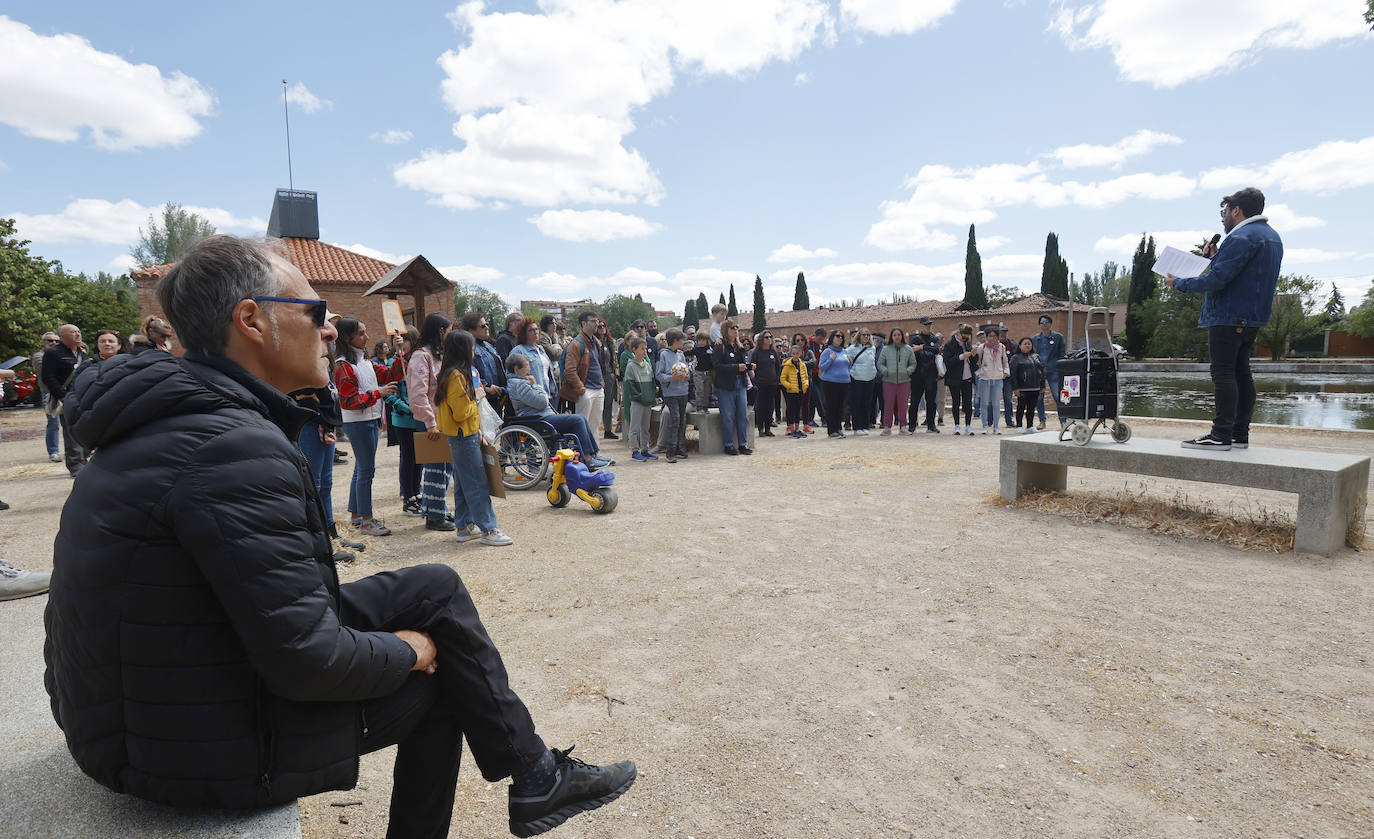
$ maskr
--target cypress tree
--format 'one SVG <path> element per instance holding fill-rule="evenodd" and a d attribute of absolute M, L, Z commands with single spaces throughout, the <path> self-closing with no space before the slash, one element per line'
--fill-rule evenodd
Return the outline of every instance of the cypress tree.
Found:
<path fill-rule="evenodd" d="M 699 319 L 710 318 L 710 306 L 704 292 L 700 292 L 696 301 L 696 311 Z"/>
<path fill-rule="evenodd" d="M 729 289 L 729 295 L 727 307 L 727 316 L 731 318 L 737 317 L 739 313 L 737 306 L 735 292 L 733 284 L 730 284 Z"/>
<path fill-rule="evenodd" d="M 798 272 L 794 294 L 793 311 L 804 310 L 810 310 L 809 295 L 804 274 L 804 272 Z"/>
<path fill-rule="evenodd" d="M 988 309 L 988 299 L 984 287 L 981 259 L 976 246 L 975 227 L 972 223 L 970 226 L 966 254 L 966 265 L 964 305 L 972 309 L 979 310 Z"/>
<path fill-rule="evenodd" d="M 695 299 L 689 298 L 686 302 L 684 309 L 683 322 L 684 326 L 689 325 L 696 325 L 700 319 L 696 312 L 696 303 Z"/>
<path fill-rule="evenodd" d="M 726 299 L 723 293 L 719 297 L 719 305 L 726 305 Z"/>
<path fill-rule="evenodd" d="M 1154 324 L 1147 322 L 1147 302 L 1155 298 L 1157 291 L 1157 280 L 1152 268 L 1156 260 L 1154 239 L 1143 234 L 1133 257 L 1126 323 L 1126 351 L 1136 358 L 1144 356 Z"/>
<path fill-rule="evenodd" d="M 1057 234 L 1050 232 L 1047 237 L 1044 261 L 1042 269 L 1041 293 L 1063 299 L 1069 298 L 1069 273 L 1067 263 L 1060 254 Z"/>
<path fill-rule="evenodd" d="M 756 275 L 753 293 L 752 331 L 756 334 L 766 329 L 765 302 L 762 280 L 760 276 Z"/>

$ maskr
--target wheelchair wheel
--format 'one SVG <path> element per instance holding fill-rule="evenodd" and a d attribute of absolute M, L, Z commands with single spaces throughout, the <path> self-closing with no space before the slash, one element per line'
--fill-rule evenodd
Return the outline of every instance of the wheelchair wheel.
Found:
<path fill-rule="evenodd" d="M 527 427 L 516 425 L 502 427 L 497 435 L 496 442 L 503 486 L 511 490 L 524 490 L 532 488 L 545 478 L 550 466 L 549 461 L 550 452 L 544 439 Z"/>

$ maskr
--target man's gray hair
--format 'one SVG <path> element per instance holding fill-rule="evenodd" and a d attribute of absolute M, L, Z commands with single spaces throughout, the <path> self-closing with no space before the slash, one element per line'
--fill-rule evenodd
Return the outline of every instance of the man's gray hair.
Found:
<path fill-rule="evenodd" d="M 283 258 L 274 242 L 258 241 L 226 235 L 216 235 L 203 240 L 191 248 L 159 282 L 158 292 L 161 305 L 183 346 L 192 351 L 219 353 L 225 349 L 232 312 L 241 300 L 259 296 L 280 296 L 285 283 L 275 261 Z"/>

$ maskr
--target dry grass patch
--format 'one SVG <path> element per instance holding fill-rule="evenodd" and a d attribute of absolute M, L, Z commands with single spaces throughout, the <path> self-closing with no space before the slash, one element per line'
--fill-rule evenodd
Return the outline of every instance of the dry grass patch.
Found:
<path fill-rule="evenodd" d="M 1194 499 L 1179 490 L 1171 498 L 1151 495 L 1143 484 L 1137 489 L 1126 488 L 1113 492 L 1063 494 L 1045 491 L 1029 493 L 1014 501 L 992 493 L 984 500 L 998 506 L 1033 510 L 1078 521 L 1111 523 L 1185 539 L 1214 542 L 1243 550 L 1276 553 L 1291 551 L 1297 524 L 1289 515 L 1259 506 L 1240 506 L 1232 504 L 1223 509 L 1205 500 Z"/>

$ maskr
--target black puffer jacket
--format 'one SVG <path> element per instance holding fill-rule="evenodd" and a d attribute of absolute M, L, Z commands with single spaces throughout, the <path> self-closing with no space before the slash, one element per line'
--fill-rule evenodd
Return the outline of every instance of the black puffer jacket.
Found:
<path fill-rule="evenodd" d="M 177 357 L 151 352 L 90 365 L 77 376 L 64 409 L 76 439 L 96 453 L 76 482 L 62 513 L 47 611 L 46 682 L 54 715 L 79 766 L 110 789 L 177 806 L 258 807 L 357 783 L 361 700 L 391 693 L 403 683 L 416 659 L 409 645 L 389 632 L 361 632 L 341 625 L 349 596 L 341 596 L 323 513 L 305 461 L 290 442 L 309 412 L 223 357 Z"/>

